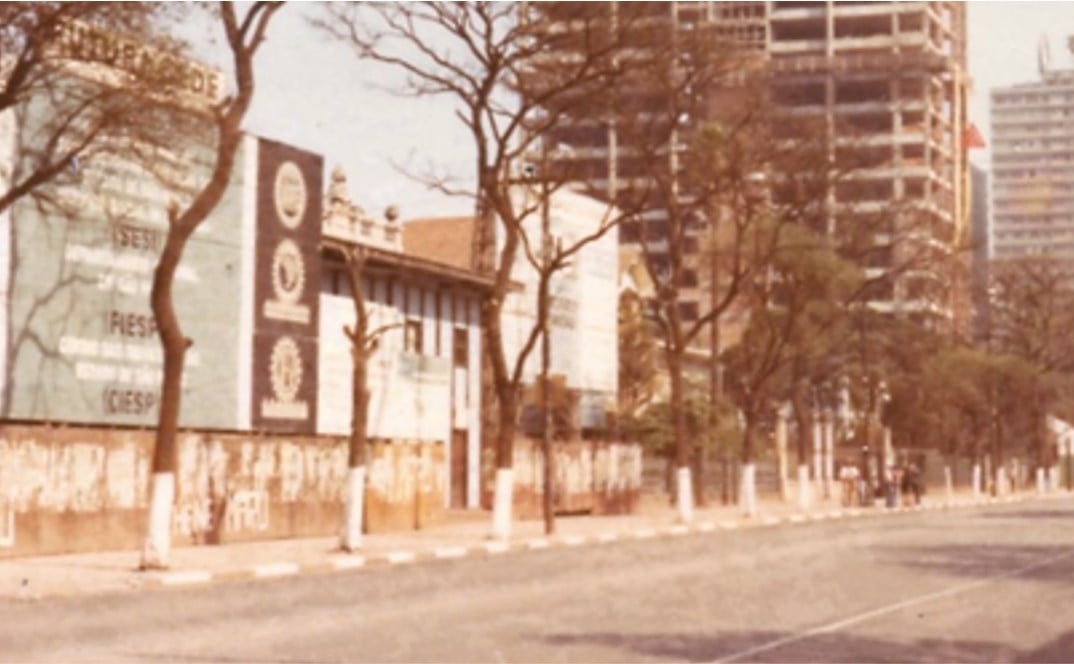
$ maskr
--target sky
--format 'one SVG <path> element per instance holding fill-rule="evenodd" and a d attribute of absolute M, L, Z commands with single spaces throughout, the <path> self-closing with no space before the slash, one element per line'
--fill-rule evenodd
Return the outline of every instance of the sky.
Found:
<path fill-rule="evenodd" d="M 447 99 L 399 97 L 386 91 L 401 82 L 371 63 L 359 61 L 346 45 L 334 41 L 310 26 L 307 18 L 323 11 L 319 3 L 286 5 L 275 18 L 256 61 L 258 88 L 245 128 L 256 135 L 293 144 L 324 155 L 328 170 L 341 165 L 347 173 L 352 199 L 372 214 L 379 215 L 388 205 L 398 206 L 403 220 L 424 216 L 464 214 L 473 210 L 469 199 L 446 197 L 407 177 L 399 168 L 419 173 L 434 171 L 472 180 L 471 146 Z M 1053 67 L 1074 68 L 1074 57 L 1067 51 L 1066 36 L 1074 34 L 1074 2 L 974 2 L 968 6 L 968 71 L 974 82 L 970 105 L 971 119 L 989 142 L 988 93 L 994 87 L 1037 80 L 1037 48 L 1042 34 L 1050 40 Z M 977 164 L 988 165 L 989 152 L 977 149 L 971 157 Z"/>

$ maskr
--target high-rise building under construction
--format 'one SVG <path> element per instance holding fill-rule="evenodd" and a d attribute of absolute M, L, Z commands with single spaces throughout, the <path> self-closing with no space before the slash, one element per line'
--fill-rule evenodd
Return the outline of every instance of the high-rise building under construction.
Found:
<path fill-rule="evenodd" d="M 873 283 L 867 299 L 871 310 L 901 315 L 935 329 L 965 329 L 968 304 L 964 250 L 969 216 L 969 175 L 966 151 L 967 99 L 965 4 L 952 2 L 695 2 L 603 3 L 613 25 L 626 14 L 647 24 L 652 41 L 643 46 L 653 52 L 704 31 L 735 47 L 763 77 L 769 116 L 810 123 L 825 135 L 831 165 L 853 164 L 826 194 L 823 213 L 828 232 L 843 233 L 861 227 L 864 219 L 887 221 L 871 226 L 873 250 L 862 262 Z M 565 158 L 589 178 L 592 188 L 613 199 L 640 174 L 628 138 L 617 134 L 614 113 L 593 113 L 554 131 L 553 141 L 572 146 Z M 728 95 L 710 94 L 707 112 L 674 119 L 692 125 L 710 121 Z M 638 241 L 647 235 L 628 225 L 621 232 L 622 242 Z M 702 286 L 683 289 L 681 299 L 705 297 Z M 652 95 L 654 91 L 634 89 L 619 94 Z M 666 154 L 672 159 L 680 147 L 669 144 Z M 544 20 L 554 20 L 555 12 L 548 8 Z M 687 301 L 683 314 L 693 313 Z M 690 60 L 675 66 L 691 67 Z"/>

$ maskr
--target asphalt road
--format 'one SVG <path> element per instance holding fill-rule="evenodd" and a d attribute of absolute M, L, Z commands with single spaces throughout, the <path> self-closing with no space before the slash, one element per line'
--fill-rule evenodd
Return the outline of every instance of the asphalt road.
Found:
<path fill-rule="evenodd" d="M 119 596 L 0 604 L 0 661 L 289 662 L 631 662 L 635 661 L 922 662 L 1074 662 L 1074 499 L 801 524 L 293 578 L 186 589 L 166 589 Z"/>

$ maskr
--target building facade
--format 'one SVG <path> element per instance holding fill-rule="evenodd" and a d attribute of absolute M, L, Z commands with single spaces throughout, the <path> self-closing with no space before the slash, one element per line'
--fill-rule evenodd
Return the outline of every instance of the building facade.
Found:
<path fill-rule="evenodd" d="M 654 41 L 627 50 L 670 48 L 703 30 L 737 49 L 744 61 L 752 62 L 763 71 L 772 116 L 813 123 L 824 132 L 836 165 L 854 163 L 854 169 L 832 187 L 825 202 L 828 231 L 843 234 L 857 232 L 866 223 L 877 227 L 873 240 L 877 248 L 865 266 L 871 278 L 897 272 L 897 277 L 880 279 L 868 297 L 871 309 L 907 316 L 933 328 L 964 327 L 968 322 L 968 287 L 965 261 L 957 257 L 969 237 L 969 175 L 964 143 L 967 94 L 965 4 L 948 2 L 826 2 L 720 2 L 608 3 L 608 22 L 622 25 L 628 12 Z M 577 146 L 570 160 L 611 198 L 628 186 L 637 175 L 636 154 L 617 132 L 613 112 L 600 109 L 555 132 L 554 140 Z M 693 127 L 716 120 L 735 97 L 714 89 L 705 112 L 682 116 L 681 137 Z M 689 318 L 706 296 L 701 281 L 683 285 L 683 314 Z M 623 240 L 637 242 L 645 231 L 624 227 Z M 679 148 L 673 139 L 665 152 L 670 160 Z M 656 216 L 639 223 L 660 225 Z M 625 89 L 619 94 L 646 94 Z"/>
<path fill-rule="evenodd" d="M 1023 256 L 1047 256 L 1068 260 L 1074 257 L 1074 69 L 1053 69 L 1049 61 L 1047 43 L 1042 41 L 1040 48 L 1040 80 L 991 90 L 992 182 L 992 248 L 994 258 L 1001 259 Z"/>

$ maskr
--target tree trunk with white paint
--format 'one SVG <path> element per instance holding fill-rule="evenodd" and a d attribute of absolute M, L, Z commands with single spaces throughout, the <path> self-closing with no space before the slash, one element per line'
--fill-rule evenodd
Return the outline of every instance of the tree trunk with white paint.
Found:
<path fill-rule="evenodd" d="M 944 477 L 946 498 L 949 502 L 953 498 L 954 492 L 953 474 L 950 464 L 945 464 L 944 469 Z"/>
<path fill-rule="evenodd" d="M 743 463 L 741 474 L 740 505 L 744 517 L 752 517 L 756 515 L 757 509 L 756 478 L 756 468 L 753 462 Z"/>
<path fill-rule="evenodd" d="M 364 525 L 364 506 L 366 467 L 362 466 L 348 468 L 347 484 L 347 492 L 344 510 L 344 521 L 341 536 L 340 546 L 344 551 L 351 552 L 361 549 Z"/>
<path fill-rule="evenodd" d="M 982 480 L 982 470 L 980 462 L 975 462 L 972 467 L 971 478 L 971 489 L 973 498 L 979 498 L 982 492 L 982 488 L 981 484 Z"/>
<path fill-rule="evenodd" d="M 140 569 L 162 569 L 167 567 L 170 548 L 171 516 L 175 492 L 175 472 L 160 472 L 153 474 L 151 481 L 147 533 L 142 552 Z"/>
<path fill-rule="evenodd" d="M 682 466 L 677 469 L 676 474 L 676 508 L 677 518 L 679 523 L 688 524 L 692 522 L 694 513 L 693 486 L 691 474 L 691 470 L 689 466 Z"/>
<path fill-rule="evenodd" d="M 170 524 L 177 466 L 177 435 L 181 403 L 185 353 L 192 343 L 183 333 L 174 305 L 172 286 L 187 242 L 206 218 L 214 211 L 227 190 L 234 168 L 236 153 L 244 135 L 241 126 L 254 94 L 254 56 L 264 37 L 270 19 L 281 5 L 277 3 L 254 3 L 240 18 L 231 3 L 221 3 L 219 11 L 234 64 L 235 93 L 214 109 L 217 141 L 210 179 L 195 193 L 185 210 L 177 200 L 169 203 L 163 247 L 153 272 L 150 302 L 162 350 L 161 392 L 151 469 L 153 476 L 146 539 L 140 567 L 145 570 L 167 567 L 170 544 Z"/>
<path fill-rule="evenodd" d="M 797 505 L 800 510 L 808 510 L 812 503 L 811 490 L 811 484 L 809 476 L 809 467 L 805 464 L 801 464 L 797 466 Z"/>
<path fill-rule="evenodd" d="M 1036 493 L 1039 495 L 1044 495 L 1047 490 L 1045 474 L 1045 469 L 1039 465 L 1036 470 Z"/>
<path fill-rule="evenodd" d="M 491 539 L 505 541 L 509 539 L 511 531 L 512 517 L 513 479 L 513 468 L 498 468 L 495 475 Z"/>

